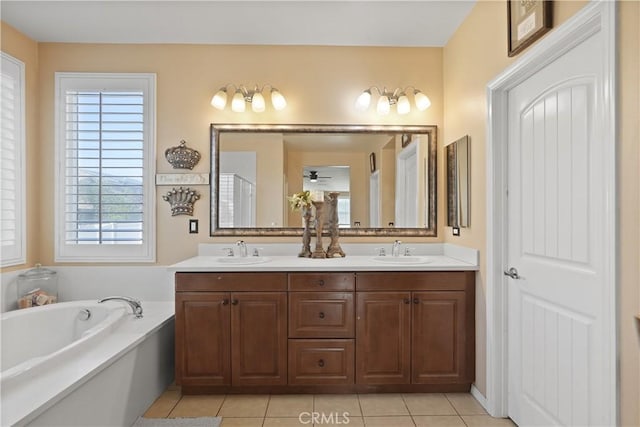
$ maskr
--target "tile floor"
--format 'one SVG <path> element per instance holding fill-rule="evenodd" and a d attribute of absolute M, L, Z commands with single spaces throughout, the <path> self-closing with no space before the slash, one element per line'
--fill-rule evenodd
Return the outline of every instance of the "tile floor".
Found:
<path fill-rule="evenodd" d="M 388 394 L 314 395 L 190 395 L 182 396 L 179 387 L 170 386 L 153 404 L 143 416 L 149 418 L 160 418 L 218 416 L 223 417 L 222 427 L 242 426 L 251 427 L 328 426 L 332 425 L 353 426 L 417 427 L 430 426 L 463 427 L 498 426 L 516 426 L 511 420 L 494 418 L 488 415 L 481 405 L 468 393 Z M 318 419 L 313 422 L 311 413 L 318 413 Z M 343 413 L 348 413 L 348 417 L 343 417 Z M 325 414 L 325 419 L 319 418 Z"/>

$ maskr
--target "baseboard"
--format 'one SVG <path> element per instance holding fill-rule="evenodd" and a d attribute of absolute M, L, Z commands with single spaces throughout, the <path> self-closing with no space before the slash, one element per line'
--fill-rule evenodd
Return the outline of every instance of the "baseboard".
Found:
<path fill-rule="evenodd" d="M 472 384 L 471 387 L 470 392 L 472 396 L 476 399 L 487 412 L 489 412 L 487 406 L 487 400 L 485 396 L 476 388 L 475 384 Z"/>

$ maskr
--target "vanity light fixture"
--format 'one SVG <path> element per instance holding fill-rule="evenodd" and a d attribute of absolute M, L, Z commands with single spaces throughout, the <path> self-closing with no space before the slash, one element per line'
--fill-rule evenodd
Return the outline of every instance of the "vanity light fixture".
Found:
<path fill-rule="evenodd" d="M 408 114 L 411 110 L 411 105 L 407 93 L 412 94 L 416 108 L 420 111 L 426 110 L 432 104 L 427 96 L 419 90 L 411 86 L 409 86 L 403 89 L 397 88 L 392 91 L 386 89 L 386 87 L 381 90 L 377 87 L 373 86 L 365 90 L 358 98 L 355 105 L 356 109 L 360 111 L 366 111 L 369 107 L 371 103 L 372 95 L 373 90 L 377 91 L 379 95 L 376 106 L 377 113 L 381 115 L 387 115 L 391 110 L 391 106 L 396 105 L 397 114 L 403 115 Z"/>
<path fill-rule="evenodd" d="M 266 88 L 270 87 L 271 102 L 275 110 L 281 110 L 285 108 L 287 104 L 285 98 L 276 88 L 269 84 L 265 85 L 260 88 L 256 84 L 253 89 L 248 89 L 243 85 L 237 86 L 233 84 L 227 84 L 218 90 L 211 100 L 211 105 L 219 110 L 223 110 L 227 104 L 228 94 L 233 93 L 231 104 L 231 110 L 235 112 L 244 112 L 246 109 L 246 103 L 250 104 L 253 112 L 261 112 L 265 111 L 266 107 L 265 99 L 263 93 Z"/>

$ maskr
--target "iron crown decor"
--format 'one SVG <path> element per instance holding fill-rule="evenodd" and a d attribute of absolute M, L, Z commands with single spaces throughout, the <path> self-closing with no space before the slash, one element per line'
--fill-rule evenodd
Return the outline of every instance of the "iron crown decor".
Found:
<path fill-rule="evenodd" d="M 192 169 L 197 164 L 201 157 L 200 153 L 193 149 L 186 147 L 186 141 L 181 139 L 179 146 L 168 148 L 165 152 L 165 159 L 172 165 L 174 169 Z"/>
<path fill-rule="evenodd" d="M 193 216 L 194 204 L 201 196 L 196 191 L 189 188 L 178 187 L 178 189 L 174 188 L 165 195 L 162 198 L 169 203 L 171 207 L 172 216 L 181 215 L 186 215 Z"/>

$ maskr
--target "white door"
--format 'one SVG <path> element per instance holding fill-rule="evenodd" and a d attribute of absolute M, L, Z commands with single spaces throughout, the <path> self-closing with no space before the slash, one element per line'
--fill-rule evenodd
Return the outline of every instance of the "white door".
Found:
<path fill-rule="evenodd" d="M 381 227 L 380 220 L 380 212 L 381 208 L 380 203 L 380 183 L 379 177 L 380 173 L 378 169 L 370 175 L 370 183 L 369 187 L 370 191 L 369 204 L 370 202 L 369 215 L 369 227 Z"/>
<path fill-rule="evenodd" d="M 508 311 L 509 415 L 518 425 L 606 425 L 603 402 L 611 398 L 604 393 L 607 376 L 603 328 L 606 323 L 602 299 L 606 283 L 602 258 L 606 194 L 603 182 L 605 150 L 600 123 L 597 119 L 604 89 L 602 65 L 603 55 L 598 32 L 511 90 L 508 95 L 509 115 L 508 170 L 508 266 L 517 269 L 518 278 L 508 278 Z"/>

